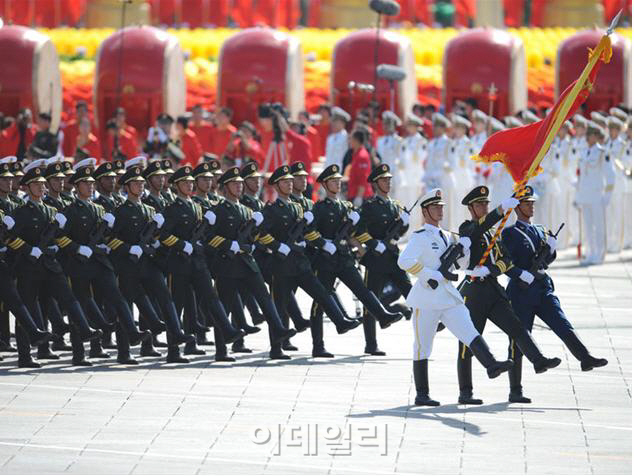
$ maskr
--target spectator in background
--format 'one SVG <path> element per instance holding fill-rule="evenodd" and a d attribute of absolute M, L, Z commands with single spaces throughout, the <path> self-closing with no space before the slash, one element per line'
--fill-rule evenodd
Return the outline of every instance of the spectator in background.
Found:
<path fill-rule="evenodd" d="M 74 157 L 77 147 L 77 141 L 80 127 L 80 123 L 84 117 L 90 119 L 86 102 L 82 100 L 78 100 L 75 105 L 75 117 L 69 121 L 63 129 L 64 137 L 62 144 L 62 150 L 65 157 Z M 90 157 L 98 157 L 102 154 L 100 154 Z"/>
<path fill-rule="evenodd" d="M 371 185 L 367 180 L 372 168 L 370 155 L 363 145 L 366 139 L 364 132 L 356 130 L 351 133 L 350 144 L 352 151 L 352 159 L 350 165 L 348 187 L 348 199 L 357 207 L 362 206 L 363 200 L 372 196 L 373 194 Z"/>
<path fill-rule="evenodd" d="M 99 160 L 101 157 L 101 149 L 99 140 L 91 131 L 91 122 L 88 116 L 86 115 L 79 120 L 78 130 L 78 134 L 75 141 L 76 145 L 75 149 L 70 156 L 75 156 L 78 151 L 82 151 L 85 157 L 93 157 Z"/>
<path fill-rule="evenodd" d="M 345 111 L 339 107 L 335 107 L 330 111 L 332 114 L 329 121 L 331 125 L 332 132 L 328 136 L 326 142 L 326 158 L 324 168 L 334 164 L 338 165 L 339 169 L 343 171 L 343 160 L 348 148 L 348 134 L 346 130 L 346 124 L 350 119 L 350 115 Z"/>
<path fill-rule="evenodd" d="M 321 143 L 321 149 L 315 153 L 319 157 L 326 155 L 326 147 L 327 139 L 331 131 L 331 112 L 332 106 L 327 103 L 320 105 L 316 113 L 321 116 L 320 121 L 315 127 L 320 137 Z"/>
<path fill-rule="evenodd" d="M 160 158 L 164 157 L 171 135 L 172 126 L 174 122 L 173 118 L 164 112 L 158 115 L 155 126 L 149 128 L 146 142 L 144 146 L 143 151 L 151 158 Z"/>
<path fill-rule="evenodd" d="M 127 132 L 123 129 L 118 127 L 116 119 L 112 117 L 106 124 L 106 143 L 104 149 L 104 160 L 109 161 L 117 159 L 130 159 L 138 155 L 139 151 L 136 142 L 129 132 Z"/>
<path fill-rule="evenodd" d="M 15 122 L 5 129 L 0 134 L 0 149 L 2 157 L 13 155 L 17 157 L 19 161 L 23 160 L 29 147 L 33 141 L 37 131 L 36 127 L 32 121 L 32 114 L 30 109 L 27 108 L 20 110 L 17 116 Z"/>
<path fill-rule="evenodd" d="M 286 137 L 287 137 L 289 148 L 289 165 L 298 162 L 302 162 L 308 175 L 307 180 L 308 183 L 305 192 L 307 196 L 312 196 L 314 180 L 312 174 L 312 164 L 313 160 L 312 145 L 307 136 L 307 129 L 304 123 L 297 121 L 289 121 L 290 130 Z M 296 134 L 290 134 L 291 131 Z"/>
<path fill-rule="evenodd" d="M 300 122 L 305 126 L 306 136 L 309 140 L 311 144 L 313 156 L 313 161 L 316 161 L 323 155 L 322 150 L 321 136 L 315 127 L 313 127 L 310 116 L 307 111 L 301 111 L 298 115 L 299 122 Z"/>
<path fill-rule="evenodd" d="M 212 130 L 212 148 L 211 152 L 218 156 L 222 156 L 232 138 L 232 134 L 236 133 L 236 128 L 231 123 L 233 112 L 230 108 L 223 107 L 216 113 L 215 122 L 215 126 Z"/>
<path fill-rule="evenodd" d="M 189 128 L 196 134 L 204 153 L 212 152 L 213 148 L 213 140 L 214 128 L 211 122 L 205 119 L 205 111 L 201 104 L 196 104 L 192 110 L 192 116 L 190 121 Z"/>
<path fill-rule="evenodd" d="M 199 141 L 194 132 L 188 128 L 189 119 L 185 116 L 179 116 L 176 121 L 175 126 L 175 130 L 176 138 L 175 143 L 182 151 L 185 157 L 183 161 L 180 165 L 187 165 L 196 166 L 203 155 L 203 151 Z"/>
<path fill-rule="evenodd" d="M 256 162 L 259 168 L 263 167 L 265 155 L 260 144 L 256 139 L 256 130 L 254 125 L 248 121 L 243 121 L 240 125 L 238 130 L 233 134 L 233 138 L 229 143 L 224 153 L 225 157 L 233 160 L 235 166 L 241 167 L 250 159 Z"/>
<path fill-rule="evenodd" d="M 30 155 L 35 158 L 48 158 L 57 155 L 59 151 L 60 153 L 59 146 L 58 134 L 50 132 L 51 120 L 51 114 L 43 112 L 38 114 L 37 123 L 37 131 L 29 148 Z"/>
<path fill-rule="evenodd" d="M 129 134 L 134 141 L 135 146 L 138 150 L 138 145 L 137 141 L 138 137 L 136 128 L 126 123 L 126 110 L 122 107 L 118 107 L 116 111 L 115 118 L 117 127 L 121 130 L 123 130 Z"/>

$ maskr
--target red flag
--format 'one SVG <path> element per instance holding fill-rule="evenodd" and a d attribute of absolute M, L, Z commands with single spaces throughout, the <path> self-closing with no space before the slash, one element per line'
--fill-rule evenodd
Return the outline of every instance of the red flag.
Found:
<path fill-rule="evenodd" d="M 563 123 L 573 115 L 582 103 L 586 100 L 592 89 L 599 67 L 599 58 L 605 63 L 609 62 L 611 55 L 610 41 L 608 36 L 604 36 L 595 50 L 591 50 L 590 61 L 594 59 L 595 53 L 597 57 L 589 73 L 585 70 L 579 78 L 568 86 L 561 95 L 549 114 L 542 120 L 532 124 L 497 132 L 488 138 L 478 155 L 473 157 L 474 160 L 487 163 L 502 162 L 516 183 L 528 178 L 527 173 L 531 176 L 537 175 L 540 171 L 538 166 L 549 147 L 554 137 L 553 128 L 559 129 Z M 583 82 L 577 86 L 578 81 Z"/>

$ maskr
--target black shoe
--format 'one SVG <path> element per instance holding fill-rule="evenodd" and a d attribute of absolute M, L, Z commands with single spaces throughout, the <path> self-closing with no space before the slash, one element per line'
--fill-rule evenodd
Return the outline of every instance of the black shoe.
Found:
<path fill-rule="evenodd" d="M 287 351 L 298 351 L 299 349 L 294 345 L 290 343 L 288 343 L 282 345 L 282 350 Z"/>
<path fill-rule="evenodd" d="M 105 349 L 115 350 L 117 349 L 117 345 L 111 340 L 113 339 L 108 339 L 110 340 L 104 341 L 102 343 L 102 347 Z M 132 346 L 136 345 L 139 343 L 134 344 L 131 340 L 130 345 Z"/>
<path fill-rule="evenodd" d="M 246 335 L 244 331 L 240 329 L 236 329 L 234 333 L 232 333 L 227 336 L 225 336 L 225 343 L 226 345 L 231 344 L 241 339 Z"/>
<path fill-rule="evenodd" d="M 180 355 L 180 351 L 178 354 L 168 354 L 167 359 L 166 358 L 167 363 L 174 363 L 185 364 L 190 362 L 190 360 Z"/>
<path fill-rule="evenodd" d="M 514 403 L 522 403 L 529 404 L 533 401 L 529 398 L 522 395 L 524 394 L 520 391 L 511 391 L 508 398 L 509 402 Z"/>
<path fill-rule="evenodd" d="M 557 367 L 562 361 L 558 358 L 545 358 L 539 362 L 534 364 L 534 369 L 536 374 L 543 373 L 550 369 Z"/>
<path fill-rule="evenodd" d="M 74 359 L 72 361 L 72 366 L 76 366 L 89 367 L 93 365 L 91 362 L 85 359 L 78 360 Z"/>
<path fill-rule="evenodd" d="M 157 351 L 151 343 L 146 343 L 144 342 L 141 346 L 140 352 L 140 356 L 143 357 L 161 357 L 162 355 L 161 353 Z"/>
<path fill-rule="evenodd" d="M 5 352 L 16 353 L 18 349 L 10 344 L 2 342 L 0 345 L 0 352 Z"/>
<path fill-rule="evenodd" d="M 204 346 L 214 346 L 216 342 L 209 340 L 205 337 L 206 338 L 197 338 L 197 345 Z"/>
<path fill-rule="evenodd" d="M 174 345 L 187 344 L 191 345 L 194 344 L 196 339 L 194 335 L 182 333 L 181 331 L 181 333 L 174 336 Z"/>
<path fill-rule="evenodd" d="M 168 346 L 168 344 L 164 342 L 158 340 L 157 336 L 155 335 L 154 334 L 152 341 L 153 346 L 157 348 L 167 348 Z"/>
<path fill-rule="evenodd" d="M 403 314 L 399 313 L 395 313 L 393 314 L 389 313 L 379 319 L 379 324 L 381 329 L 386 329 L 403 318 Z"/>
<path fill-rule="evenodd" d="M 440 404 L 439 402 L 430 398 L 429 395 L 425 394 L 417 394 L 415 398 L 415 400 L 414 405 L 419 406 L 439 406 Z"/>
<path fill-rule="evenodd" d="M 458 402 L 459 404 L 472 405 L 483 405 L 483 400 L 474 398 L 472 394 L 461 393 L 459 396 Z"/>
<path fill-rule="evenodd" d="M 205 326 L 197 322 L 196 322 L 194 326 L 194 332 L 197 333 L 203 333 L 210 332 L 211 330 L 211 328 L 207 326 Z"/>
<path fill-rule="evenodd" d="M 100 329 L 90 329 L 90 331 L 86 333 L 82 333 L 81 338 L 82 342 L 88 342 L 94 340 L 100 339 L 102 337 L 103 333 Z"/>
<path fill-rule="evenodd" d="M 364 350 L 364 353 L 367 354 L 375 356 L 385 356 L 386 354 L 385 352 L 377 348 L 370 348 L 366 347 Z"/>
<path fill-rule="evenodd" d="M 42 360 L 59 360 L 60 356 L 56 354 L 52 353 L 50 350 L 46 352 L 37 352 L 37 359 Z"/>
<path fill-rule="evenodd" d="M 152 335 L 150 331 L 145 330 L 139 332 L 135 330 L 134 334 L 128 336 L 130 346 L 135 346 L 140 344 L 143 342 L 148 342 L 152 340 Z"/>
<path fill-rule="evenodd" d="M 251 353 L 253 352 L 252 349 L 248 348 L 243 345 L 238 345 L 234 344 L 233 346 L 232 344 L 232 352 L 235 353 Z"/>
<path fill-rule="evenodd" d="M 117 357 L 117 362 L 124 365 L 139 365 L 139 362 L 136 360 L 130 357 Z"/>
<path fill-rule="evenodd" d="M 216 354 L 214 358 L 215 361 L 218 362 L 235 362 L 236 360 L 234 357 L 226 355 L 220 355 Z"/>
<path fill-rule="evenodd" d="M 341 326 L 337 326 L 337 333 L 340 334 L 344 334 L 354 329 L 363 323 L 359 320 L 348 320 L 350 321 L 345 321 Z"/>
<path fill-rule="evenodd" d="M 315 358 L 334 358 L 334 355 L 324 349 L 318 349 L 312 351 L 312 357 Z"/>
<path fill-rule="evenodd" d="M 269 358 L 272 360 L 290 360 L 292 357 L 280 351 L 279 352 L 275 352 L 271 351 L 269 354 Z"/>
<path fill-rule="evenodd" d="M 248 335 L 257 333 L 261 331 L 261 328 L 253 326 L 246 325 L 241 329 L 243 330 L 245 335 Z"/>
<path fill-rule="evenodd" d="M 33 360 L 28 360 L 24 361 L 18 361 L 18 368 L 41 368 L 42 364 Z"/>
<path fill-rule="evenodd" d="M 293 321 L 294 327 L 297 333 L 300 333 L 310 328 L 310 320 L 306 319 L 302 319 L 299 323 L 299 325 Z"/>
<path fill-rule="evenodd" d="M 581 371 L 590 371 L 595 368 L 606 366 L 608 363 L 607 359 L 601 358 L 596 358 L 588 354 L 588 357 L 581 361 Z"/>
<path fill-rule="evenodd" d="M 186 355 L 206 355 L 206 352 L 203 350 L 198 348 L 195 343 L 193 344 L 187 344 L 184 348 L 183 354 Z"/>
<path fill-rule="evenodd" d="M 276 336 L 272 339 L 272 344 L 275 344 L 291 338 L 296 335 L 296 331 L 293 329 L 287 329 L 283 331 L 282 332 L 282 333 Z"/>
<path fill-rule="evenodd" d="M 104 359 L 110 358 L 110 354 L 102 350 L 98 351 L 94 351 L 92 349 L 89 353 L 89 357 L 91 358 L 95 358 Z"/>
<path fill-rule="evenodd" d="M 510 370 L 513 366 L 513 360 L 506 360 L 504 361 L 496 362 L 496 363 L 487 368 L 487 373 L 490 379 L 493 379 L 497 377 L 501 374 Z"/>
<path fill-rule="evenodd" d="M 50 341 L 54 341 L 59 339 L 59 336 L 49 332 L 37 330 L 36 332 L 32 333 L 29 337 L 31 347 L 38 347 L 43 344 Z"/>
<path fill-rule="evenodd" d="M 56 351 L 72 351 L 72 346 L 67 344 L 65 341 L 56 341 L 51 344 L 51 350 Z"/>
<path fill-rule="evenodd" d="M 252 321 L 254 326 L 257 326 L 265 322 L 266 320 L 263 314 L 257 314 L 252 316 Z"/>

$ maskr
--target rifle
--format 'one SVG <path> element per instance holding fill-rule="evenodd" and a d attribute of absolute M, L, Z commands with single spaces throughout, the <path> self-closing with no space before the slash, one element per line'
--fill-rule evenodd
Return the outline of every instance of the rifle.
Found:
<path fill-rule="evenodd" d="M 551 253 L 550 249 L 546 242 L 542 240 L 541 246 L 534 256 L 532 264 L 528 272 L 532 274 L 536 280 L 545 279 L 546 273 L 541 272 L 549 267 L 546 262 Z M 554 235 L 550 231 L 546 233 L 555 238 L 556 238 L 566 223 L 562 223 Z M 525 282 L 520 280 L 520 288 L 526 289 L 530 286 Z"/>
<path fill-rule="evenodd" d="M 105 233 L 107 229 L 108 225 L 105 220 L 100 220 L 100 222 L 94 227 L 89 236 L 87 245 L 93 252 L 93 254 L 105 254 L 105 251 L 96 246 L 103 241 Z M 89 261 L 87 260 L 89 259 L 82 255 L 78 255 L 78 259 L 83 262 Z"/>
<path fill-rule="evenodd" d="M 158 229 L 158 224 L 154 220 L 150 220 L 144 227 L 144 228 L 141 232 L 138 245 L 143 249 L 143 255 L 153 256 L 155 254 L 155 250 L 150 244 L 154 239 L 156 232 Z M 136 263 L 141 259 L 135 255 L 130 255 L 131 260 Z"/>
<path fill-rule="evenodd" d="M 391 241 L 396 240 L 400 237 L 400 232 L 401 228 L 405 225 L 400 215 L 395 219 L 394 219 L 388 228 L 383 239 L 380 241 L 383 241 L 388 249 L 398 254 L 398 246 Z M 410 208 L 403 210 L 409 215 L 414 208 L 418 203 L 422 197 L 419 197 Z"/>
<path fill-rule="evenodd" d="M 306 219 L 302 217 L 294 223 L 288 235 L 288 245 L 291 249 L 299 252 L 303 252 L 304 250 L 303 248 L 296 244 L 298 241 L 302 241 L 301 239 L 303 236 L 306 223 L 307 225 Z"/>
<path fill-rule="evenodd" d="M 238 232 L 237 239 L 238 244 L 241 250 L 246 253 L 250 253 L 253 239 L 253 232 L 255 228 L 255 219 L 252 218 L 243 224 Z"/>
<path fill-rule="evenodd" d="M 51 257 L 55 257 L 55 252 L 49 248 L 56 236 L 59 230 L 59 225 L 49 222 L 40 237 L 40 240 L 37 246 L 41 251 L 43 255 L 47 255 Z M 29 255 L 29 260 L 34 263 L 39 260 Z"/>
<path fill-rule="evenodd" d="M 458 281 L 458 275 L 451 272 L 451 267 L 454 266 L 459 269 L 457 261 L 465 255 L 464 249 L 461 243 L 452 243 L 443 253 L 440 258 L 441 264 L 438 270 L 448 281 Z M 470 238 L 475 228 L 475 223 L 471 223 L 463 232 L 460 236 L 466 236 Z M 436 289 L 438 285 L 437 281 L 433 279 L 429 279 L 427 282 L 432 289 Z"/>
<path fill-rule="evenodd" d="M 202 245 L 198 244 L 208 235 L 208 222 L 204 217 L 203 220 L 197 225 L 192 234 L 191 239 L 192 246 L 199 251 L 203 251 Z"/>

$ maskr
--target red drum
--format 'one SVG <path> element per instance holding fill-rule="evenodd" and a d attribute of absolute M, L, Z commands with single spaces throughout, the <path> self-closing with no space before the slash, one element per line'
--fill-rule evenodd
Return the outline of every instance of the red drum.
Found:
<path fill-rule="evenodd" d="M 417 98 L 417 88 L 413 50 L 409 39 L 390 31 L 381 30 L 378 39 L 378 61 L 375 61 L 375 50 L 377 43 L 376 29 L 365 29 L 351 33 L 337 42 L 332 52 L 331 85 L 331 102 L 347 111 L 354 117 L 359 109 L 366 106 L 375 97 L 372 91 L 367 85 L 375 86 L 376 97 L 381 111 L 390 109 L 391 97 L 390 83 L 383 79 L 375 79 L 376 64 L 385 64 L 394 65 L 404 69 L 406 76 L 403 81 L 395 83 L 395 113 L 403 117 L 410 111 Z"/>
<path fill-rule="evenodd" d="M 256 123 L 258 103 L 266 102 L 281 102 L 289 111 L 292 117 L 296 117 L 299 112 L 304 109 L 304 77 L 302 47 L 298 40 L 285 33 L 268 28 L 250 28 L 233 35 L 224 42 L 220 51 L 218 64 L 217 97 L 218 105 L 230 107 L 234 113 L 234 124 L 246 120 Z"/>
<path fill-rule="evenodd" d="M 631 46 L 629 41 L 615 32 L 611 36 L 613 53 L 610 63 L 601 65 L 592 92 L 585 103 L 587 113 L 597 110 L 607 111 L 611 107 L 624 103 L 631 104 Z M 558 48 L 556 63 L 555 84 L 555 97 L 559 96 L 564 89 L 577 78 L 587 63 L 588 51 L 597 45 L 604 32 L 596 30 L 579 32 L 563 41 Z"/>
<path fill-rule="evenodd" d="M 154 123 L 159 113 L 165 112 L 175 117 L 185 112 L 186 87 L 183 54 L 177 38 L 157 28 L 144 26 L 142 27 L 128 27 L 111 35 L 101 44 L 97 53 L 93 100 L 94 100 L 95 121 L 99 129 L 103 132 L 107 120 L 113 117 L 118 106 L 126 109 L 126 122 L 132 125 L 142 134 Z"/>
<path fill-rule="evenodd" d="M 526 61 L 524 47 L 521 40 L 502 30 L 478 28 L 466 31 L 450 40 L 445 47 L 443 59 L 443 103 L 449 112 L 455 101 L 473 98 L 477 101 L 477 108 L 489 113 L 489 90 L 492 83 L 497 91 L 491 97 L 493 101 L 493 116 L 500 117 L 513 114 L 527 107 Z"/>
<path fill-rule="evenodd" d="M 58 56 L 54 46 L 49 37 L 29 28 L 20 26 L 5 26 L 0 29 L 0 109 L 5 115 L 15 116 L 21 108 L 31 108 L 35 119 L 40 112 L 50 113 L 52 118 L 50 129 L 53 133 L 59 128 L 62 105 L 62 90 Z"/>

